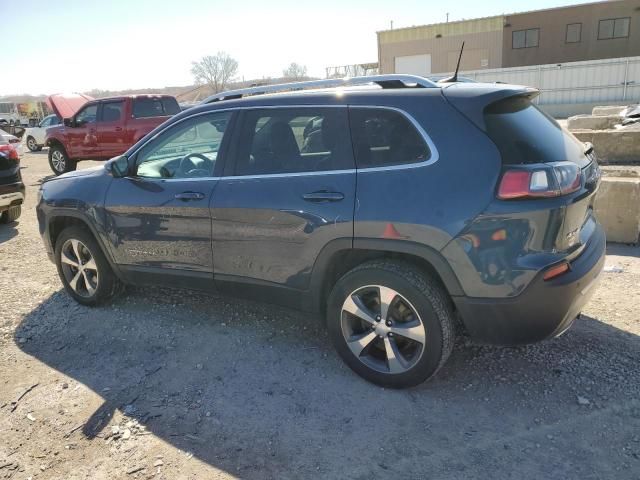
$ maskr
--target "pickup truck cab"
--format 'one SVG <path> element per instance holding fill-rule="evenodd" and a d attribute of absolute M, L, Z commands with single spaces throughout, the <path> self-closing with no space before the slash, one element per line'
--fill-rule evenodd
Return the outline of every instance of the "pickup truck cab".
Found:
<path fill-rule="evenodd" d="M 104 98 L 96 100 L 84 95 L 51 95 L 48 101 L 58 117 L 63 118 L 63 124 L 47 130 L 44 144 L 49 147 L 49 163 L 53 172 L 57 175 L 75 170 L 78 160 L 107 160 L 123 153 L 148 133 L 171 116 L 180 112 L 180 108 L 175 98 L 167 95 L 132 95 Z"/>

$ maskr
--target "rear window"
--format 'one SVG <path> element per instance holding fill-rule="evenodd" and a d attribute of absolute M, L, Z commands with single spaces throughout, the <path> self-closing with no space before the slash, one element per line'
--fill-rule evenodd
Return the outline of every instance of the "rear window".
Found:
<path fill-rule="evenodd" d="M 150 98 L 143 98 L 134 98 L 133 109 L 133 116 L 136 118 L 143 118 L 161 116 L 168 116 L 175 115 L 181 111 L 177 102 L 174 97 Z"/>
<path fill-rule="evenodd" d="M 484 117 L 488 134 L 500 151 L 503 164 L 520 164 L 543 163 L 561 161 L 576 161 L 584 156 L 584 145 L 562 128 L 554 119 L 543 112 L 531 102 L 529 98 L 520 96 L 507 98 L 491 104 L 484 110 Z"/>

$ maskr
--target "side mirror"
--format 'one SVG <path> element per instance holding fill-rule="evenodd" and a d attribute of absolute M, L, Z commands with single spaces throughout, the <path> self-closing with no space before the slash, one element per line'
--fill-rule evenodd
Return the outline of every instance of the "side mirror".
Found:
<path fill-rule="evenodd" d="M 121 178 L 127 176 L 129 173 L 129 162 L 127 156 L 121 155 L 110 160 L 106 166 L 114 178 Z"/>
<path fill-rule="evenodd" d="M 73 118 L 65 118 L 64 117 L 63 122 L 66 127 L 75 127 L 75 123 Z"/>

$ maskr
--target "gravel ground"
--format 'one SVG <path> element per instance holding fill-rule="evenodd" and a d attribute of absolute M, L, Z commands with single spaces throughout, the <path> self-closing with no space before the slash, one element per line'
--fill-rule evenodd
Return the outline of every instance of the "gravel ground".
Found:
<path fill-rule="evenodd" d="M 448 363 L 432 382 L 406 391 L 389 391 L 366 383 L 344 367 L 313 320 L 290 310 L 247 301 L 164 289 L 132 289 L 109 306 L 91 309 L 77 305 L 64 293 L 39 238 L 34 210 L 37 185 L 49 172 L 45 153 L 25 155 L 23 175 L 29 191 L 25 210 L 18 224 L 0 226 L 0 479 L 63 479 L 144 478 L 177 479 L 397 478 L 640 479 L 640 323 L 637 309 L 640 298 L 640 249 L 610 244 L 606 266 L 623 269 L 604 273 L 602 283 L 581 320 L 562 337 L 533 346 L 514 348 L 482 347 L 460 339 Z"/>

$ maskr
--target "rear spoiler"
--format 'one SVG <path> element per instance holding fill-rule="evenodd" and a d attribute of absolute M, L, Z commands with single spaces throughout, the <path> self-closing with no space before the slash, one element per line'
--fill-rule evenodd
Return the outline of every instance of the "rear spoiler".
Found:
<path fill-rule="evenodd" d="M 455 83 L 442 88 L 443 95 L 450 104 L 485 132 L 486 128 L 484 120 L 484 111 L 487 106 L 502 99 L 517 96 L 525 96 L 531 99 L 536 97 L 541 93 L 538 89 L 531 87 L 516 85 L 488 83 Z"/>

